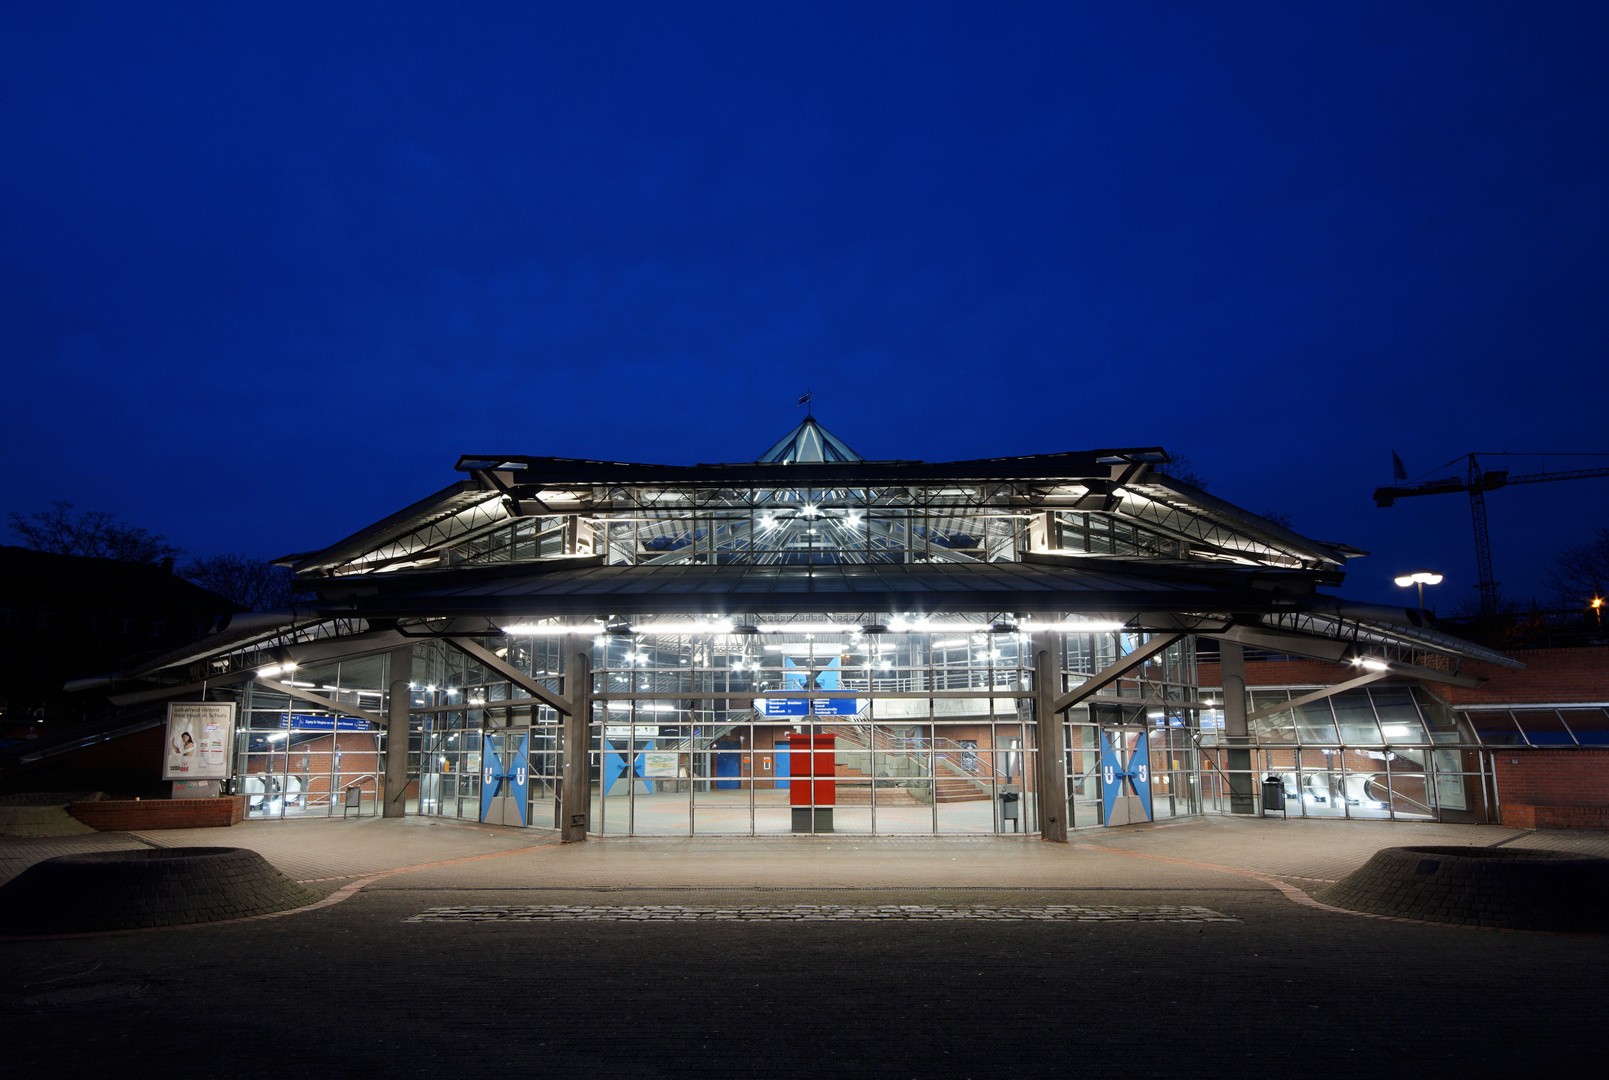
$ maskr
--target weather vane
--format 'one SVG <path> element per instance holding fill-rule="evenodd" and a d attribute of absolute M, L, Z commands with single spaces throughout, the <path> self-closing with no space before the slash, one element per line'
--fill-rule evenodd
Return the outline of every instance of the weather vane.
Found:
<path fill-rule="evenodd" d="M 812 417 L 812 409 L 810 403 L 812 402 L 814 395 L 812 391 L 807 390 L 804 394 L 799 397 L 796 407 L 803 406 L 807 408 L 807 419 Z"/>

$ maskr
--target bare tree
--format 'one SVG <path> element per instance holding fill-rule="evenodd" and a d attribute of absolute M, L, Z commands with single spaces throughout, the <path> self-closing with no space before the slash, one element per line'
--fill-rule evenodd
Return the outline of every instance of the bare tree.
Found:
<path fill-rule="evenodd" d="M 11 531 L 18 535 L 28 547 L 46 552 L 141 563 L 147 563 L 183 555 L 183 550 L 169 543 L 165 537 L 119 521 L 116 514 L 103 511 L 85 511 L 73 515 L 74 504 L 64 501 L 53 501 L 51 510 L 36 512 L 26 517 L 18 512 L 9 512 Z"/>
<path fill-rule="evenodd" d="M 1548 579 L 1556 600 L 1562 608 L 1584 609 L 1592 599 L 1605 597 L 1609 590 L 1609 528 L 1598 528 L 1592 541 L 1563 549 L 1550 563 Z"/>
<path fill-rule="evenodd" d="M 1260 516 L 1288 530 L 1294 531 L 1294 526 L 1293 521 L 1290 515 L 1276 512 L 1272 510 L 1264 510 Z"/>
<path fill-rule="evenodd" d="M 244 607 L 258 611 L 289 607 L 302 593 L 292 571 L 256 558 L 237 553 L 227 553 L 193 561 L 182 569 L 182 575 L 189 580 Z"/>
<path fill-rule="evenodd" d="M 1172 455 L 1169 462 L 1152 466 L 1154 471 L 1170 477 L 1183 483 L 1204 491 L 1208 488 L 1209 481 L 1201 474 L 1197 472 L 1191 459 L 1182 455 Z"/>

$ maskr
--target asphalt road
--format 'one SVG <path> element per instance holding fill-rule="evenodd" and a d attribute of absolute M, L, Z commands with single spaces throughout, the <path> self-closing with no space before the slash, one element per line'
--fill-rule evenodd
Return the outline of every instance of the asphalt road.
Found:
<path fill-rule="evenodd" d="M 1199 887 L 673 889 L 410 885 L 404 875 L 370 887 L 335 906 L 275 919 L 125 935 L 0 943 L 4 1040 L 0 1076 L 437 1077 L 818 1077 L 1311 1076 L 1533 1076 L 1560 1065 L 1596 1071 L 1609 975 L 1609 937 L 1477 931 L 1364 918 L 1299 906 L 1265 883 L 1216 878 Z M 1084 907 L 1140 913 L 1203 907 L 1233 921 L 918 918 L 838 920 L 616 918 L 552 921 L 413 919 L 435 907 L 645 908 L 658 905 L 797 914 L 799 904 L 932 909 Z"/>

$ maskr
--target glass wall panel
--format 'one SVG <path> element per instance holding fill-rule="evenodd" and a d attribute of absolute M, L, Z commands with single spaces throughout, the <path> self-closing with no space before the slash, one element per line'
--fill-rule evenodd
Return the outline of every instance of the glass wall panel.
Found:
<path fill-rule="evenodd" d="M 1300 742 L 1307 745 L 1335 744 L 1339 742 L 1334 725 L 1334 717 L 1331 710 L 1330 699 L 1325 698 L 1299 706 L 1296 711 L 1296 726 Z"/>
<path fill-rule="evenodd" d="M 1370 696 L 1366 690 L 1355 690 L 1333 695 L 1330 699 L 1337 719 L 1340 742 L 1352 745 L 1382 745 L 1383 741 Z"/>
<path fill-rule="evenodd" d="M 1285 710 L 1257 720 L 1252 725 L 1252 736 L 1260 741 L 1277 742 L 1291 742 L 1296 740 L 1295 717 L 1293 712 Z M 1266 708 L 1289 700 L 1289 692 L 1284 690 L 1253 690 L 1250 695 L 1251 699 L 1249 711 L 1254 713 Z"/>
<path fill-rule="evenodd" d="M 1387 743 L 1423 745 L 1430 742 L 1410 687 L 1385 687 L 1375 686 L 1368 689 L 1381 725 L 1381 731 Z"/>
<path fill-rule="evenodd" d="M 1512 714 L 1530 744 L 1540 746 L 1575 745 L 1575 741 L 1555 710 L 1546 709 L 1542 710 L 1514 710 Z"/>
<path fill-rule="evenodd" d="M 1582 745 L 1609 745 L 1609 717 L 1603 709 L 1562 709 L 1561 715 L 1577 741 Z"/>
<path fill-rule="evenodd" d="M 1506 710 L 1471 710 L 1462 714 L 1474 729 L 1481 743 L 1487 745 L 1523 745 L 1525 740 L 1511 714 Z"/>

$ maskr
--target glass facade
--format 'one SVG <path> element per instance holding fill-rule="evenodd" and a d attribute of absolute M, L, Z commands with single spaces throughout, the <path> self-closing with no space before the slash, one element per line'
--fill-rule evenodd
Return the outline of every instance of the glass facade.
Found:
<path fill-rule="evenodd" d="M 1489 758 L 1467 723 L 1431 695 L 1414 685 L 1375 684 L 1279 709 L 1279 704 L 1296 701 L 1322 688 L 1309 686 L 1253 688 L 1248 695 L 1249 716 L 1273 710 L 1249 723 L 1249 739 L 1243 744 L 1224 736 L 1221 704 L 1202 713 L 1203 781 L 1207 809 L 1228 811 L 1234 784 L 1230 748 L 1250 750 L 1252 761 L 1247 779 L 1260 800 L 1263 782 L 1277 779 L 1282 789 L 1285 811 L 1303 816 L 1405 820 L 1486 820 L 1488 806 L 1495 806 L 1495 787 Z"/>
<path fill-rule="evenodd" d="M 590 638 L 592 719 L 588 760 L 591 831 L 603 835 L 761 835 L 794 833 L 800 785 L 810 792 L 809 810 L 831 809 L 831 831 L 854 834 L 1024 834 L 1038 830 L 1038 778 L 1031 634 L 1000 630 L 991 622 L 933 616 L 921 630 L 867 632 L 856 622 L 828 618 L 807 623 L 759 620 L 744 633 L 654 633 L 652 620 L 638 620 L 631 633 L 596 633 Z M 562 759 L 562 718 L 516 685 L 444 643 L 426 643 L 416 648 L 412 711 L 417 792 L 409 811 L 459 819 L 479 815 L 485 735 L 515 730 L 531 736 L 528 822 L 546 825 L 556 820 Z M 1162 804 L 1169 814 L 1198 810 L 1189 711 L 1145 703 L 1192 698 L 1193 652 L 1187 639 L 1111 690 L 1111 723 L 1130 713 L 1164 715 Z M 562 691 L 563 648 L 558 637 L 511 634 L 478 639 L 478 644 L 556 692 Z M 1144 641 L 1142 634 L 1061 633 L 1065 685 L 1073 685 Z M 796 780 L 795 739 L 830 740 L 832 794 L 820 792 L 821 769 L 808 780 Z"/>

